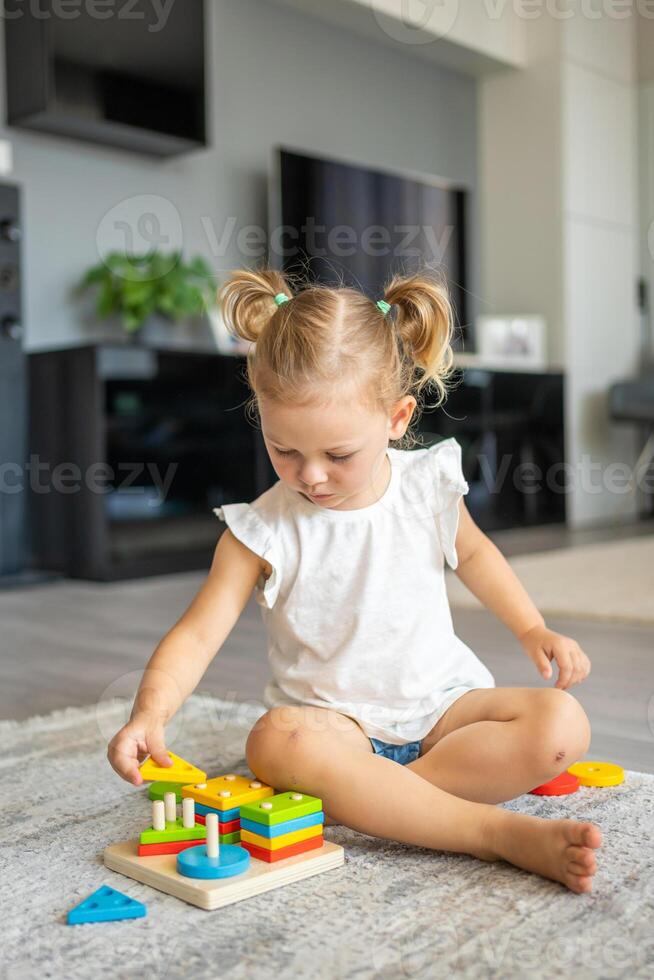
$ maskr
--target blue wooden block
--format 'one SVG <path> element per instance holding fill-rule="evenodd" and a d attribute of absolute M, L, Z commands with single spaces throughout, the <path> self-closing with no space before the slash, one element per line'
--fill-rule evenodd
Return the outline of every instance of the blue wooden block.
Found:
<path fill-rule="evenodd" d="M 238 819 L 240 814 L 240 808 L 238 807 L 223 811 L 218 810 L 208 806 L 197 803 L 195 803 L 195 812 L 202 815 L 206 815 L 208 813 L 215 813 L 218 817 L 220 823 L 228 822 L 234 819 Z"/>
<path fill-rule="evenodd" d="M 269 826 L 246 819 L 241 819 L 241 828 L 265 837 L 271 838 L 309 827 L 315 826 L 323 823 L 325 814 L 321 811 L 317 813 L 314 813 L 277 824 Z"/>
<path fill-rule="evenodd" d="M 143 917 L 147 915 L 147 909 L 145 905 L 108 886 L 103 885 L 67 913 L 67 921 L 69 925 L 120 920 Z"/>

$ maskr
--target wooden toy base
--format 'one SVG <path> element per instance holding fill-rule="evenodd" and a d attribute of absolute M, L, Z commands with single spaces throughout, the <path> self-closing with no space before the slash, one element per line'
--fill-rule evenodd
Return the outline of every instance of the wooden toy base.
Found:
<path fill-rule="evenodd" d="M 137 853 L 138 842 L 134 840 L 110 845 L 104 850 L 104 863 L 106 867 L 206 910 L 212 910 L 337 867 L 344 863 L 344 851 L 341 846 L 327 841 L 320 848 L 270 864 L 253 858 L 248 871 L 232 879 L 206 880 L 186 878 L 177 872 L 175 855 L 164 855 L 139 857 Z"/>

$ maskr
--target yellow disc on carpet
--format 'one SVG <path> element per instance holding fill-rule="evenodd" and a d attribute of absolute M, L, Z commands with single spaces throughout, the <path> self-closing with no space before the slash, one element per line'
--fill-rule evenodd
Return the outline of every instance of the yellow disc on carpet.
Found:
<path fill-rule="evenodd" d="M 607 787 L 617 785 L 624 781 L 624 771 L 621 766 L 607 762 L 593 761 L 584 761 L 576 763 L 569 767 L 567 771 L 577 777 L 582 786 L 595 787 Z"/>

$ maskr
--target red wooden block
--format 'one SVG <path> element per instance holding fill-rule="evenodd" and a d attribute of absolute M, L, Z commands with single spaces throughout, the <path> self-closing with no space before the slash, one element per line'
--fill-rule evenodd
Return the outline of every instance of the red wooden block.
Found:
<path fill-rule="evenodd" d="M 138 856 L 149 856 L 167 854 L 176 854 L 187 848 L 201 844 L 206 843 L 206 838 L 194 840 L 148 844 L 144 845 L 138 844 Z"/>
<path fill-rule="evenodd" d="M 240 819 L 237 818 L 233 820 L 225 822 L 219 822 L 218 828 L 220 835 L 232 833 L 241 830 Z M 206 815 L 195 813 L 195 819 L 197 824 L 206 825 Z"/>
<path fill-rule="evenodd" d="M 580 784 L 578 778 L 573 774 L 565 771 L 553 779 L 541 785 L 530 791 L 531 794 L 538 795 L 557 796 L 570 794 L 576 792 L 579 788 Z"/>
<path fill-rule="evenodd" d="M 241 841 L 240 846 L 248 850 L 251 856 L 268 863 L 272 863 L 304 852 L 316 848 L 322 847 L 324 840 L 322 834 L 276 850 L 269 850 L 265 849 L 246 841 Z"/>

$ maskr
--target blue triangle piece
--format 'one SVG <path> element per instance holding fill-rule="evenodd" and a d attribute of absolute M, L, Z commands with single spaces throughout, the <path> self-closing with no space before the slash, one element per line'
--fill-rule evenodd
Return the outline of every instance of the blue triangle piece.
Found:
<path fill-rule="evenodd" d="M 71 925 L 98 922 L 113 921 L 146 916 L 147 910 L 145 905 L 108 886 L 103 885 L 67 913 L 67 924 Z"/>

